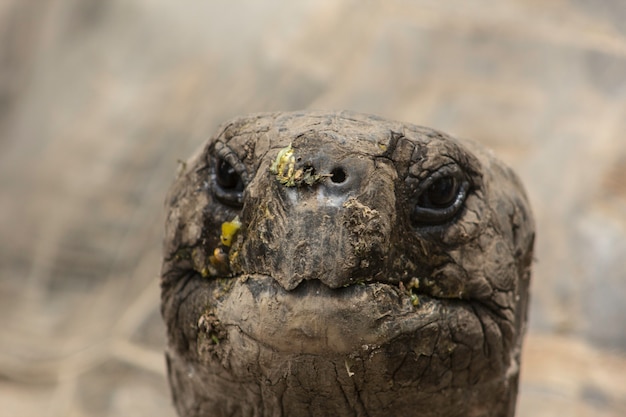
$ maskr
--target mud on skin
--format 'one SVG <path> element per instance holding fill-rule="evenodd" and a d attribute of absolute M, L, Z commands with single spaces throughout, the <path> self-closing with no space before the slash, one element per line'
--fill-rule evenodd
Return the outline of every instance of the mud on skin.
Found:
<path fill-rule="evenodd" d="M 524 190 L 512 171 L 475 143 L 462 141 L 430 129 L 350 112 L 295 112 L 258 114 L 231 120 L 183 167 L 169 193 L 162 273 L 162 311 L 168 333 L 167 365 L 175 405 L 180 416 L 494 416 L 514 416 L 521 346 L 526 319 L 534 227 Z"/>

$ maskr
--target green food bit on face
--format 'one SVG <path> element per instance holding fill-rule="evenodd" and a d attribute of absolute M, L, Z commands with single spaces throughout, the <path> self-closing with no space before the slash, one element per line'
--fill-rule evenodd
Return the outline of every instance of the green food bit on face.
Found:
<path fill-rule="evenodd" d="M 237 216 L 231 221 L 222 223 L 221 228 L 221 234 L 220 238 L 221 242 L 224 246 L 231 247 L 233 239 L 236 233 L 238 232 L 242 225 L 238 216 Z"/>
<path fill-rule="evenodd" d="M 270 167 L 270 172 L 276 175 L 277 180 L 286 187 L 290 187 L 306 185 L 311 186 L 316 183 L 321 181 L 326 177 L 330 176 L 330 174 L 319 174 L 315 173 L 315 169 L 311 166 L 296 169 L 295 165 L 296 159 L 294 155 L 294 151 L 291 144 L 280 150 L 276 158 Z"/>
<path fill-rule="evenodd" d="M 418 289 L 420 284 L 420 282 L 419 278 L 414 278 L 416 277 L 412 278 L 411 279 L 407 285 L 407 289 L 411 290 L 414 289 Z"/>
<path fill-rule="evenodd" d="M 295 158 L 293 155 L 293 149 L 290 144 L 286 147 L 280 150 L 275 160 L 272 164 L 270 168 L 270 172 L 276 175 L 278 180 L 283 184 L 287 184 L 293 176 L 295 167 Z"/>

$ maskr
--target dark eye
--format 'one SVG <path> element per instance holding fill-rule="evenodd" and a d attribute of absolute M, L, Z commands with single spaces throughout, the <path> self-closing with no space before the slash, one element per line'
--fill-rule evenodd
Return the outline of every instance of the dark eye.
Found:
<path fill-rule="evenodd" d="M 450 220 L 457 214 L 464 204 L 469 188 L 469 182 L 465 176 L 459 168 L 455 166 L 447 166 L 436 172 L 422 181 L 418 189 L 416 204 L 413 210 L 412 217 L 413 222 L 418 225 L 432 225 L 445 223 Z"/>
<path fill-rule="evenodd" d="M 244 186 L 241 177 L 233 167 L 230 163 L 223 159 L 219 159 L 217 163 L 216 180 L 220 187 L 226 190 L 243 191 Z"/>
<path fill-rule="evenodd" d="M 243 192 L 245 187 L 248 182 L 247 172 L 245 166 L 239 159 L 236 153 L 222 143 L 217 141 L 214 151 L 214 156 L 210 158 L 212 184 L 211 189 L 213 194 L 216 199 L 225 204 L 237 208 L 241 208 L 243 204 Z"/>
<path fill-rule="evenodd" d="M 420 197 L 418 202 L 422 207 L 443 208 L 450 206 L 456 199 L 458 192 L 459 184 L 456 178 L 452 176 L 444 176 L 433 181 L 431 185 L 427 189 Z"/>

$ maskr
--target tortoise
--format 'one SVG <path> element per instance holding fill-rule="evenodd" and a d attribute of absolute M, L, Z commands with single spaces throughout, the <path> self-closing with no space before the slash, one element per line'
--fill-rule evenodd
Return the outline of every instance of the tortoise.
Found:
<path fill-rule="evenodd" d="M 162 315 L 168 329 L 167 368 L 174 404 L 180 416 L 514 416 L 517 395 L 521 345 L 526 323 L 535 226 L 523 187 L 514 172 L 477 143 L 457 139 L 433 129 L 352 112 L 299 111 L 254 114 L 229 120 L 181 169 L 166 199 L 167 214 L 161 282 Z"/>

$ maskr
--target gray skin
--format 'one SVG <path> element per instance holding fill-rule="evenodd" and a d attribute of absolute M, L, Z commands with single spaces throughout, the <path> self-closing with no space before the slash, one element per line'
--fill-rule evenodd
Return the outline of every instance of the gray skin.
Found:
<path fill-rule="evenodd" d="M 166 200 L 167 216 L 162 273 L 162 313 L 168 329 L 167 367 L 175 405 L 180 416 L 465 416 L 514 416 L 522 339 L 526 321 L 534 232 L 531 212 L 521 184 L 514 173 L 476 143 L 461 141 L 431 129 L 350 112 L 295 112 L 258 114 L 231 120 L 182 168 Z M 230 246 L 221 243 L 222 225 L 237 216 L 242 223 Z"/>

